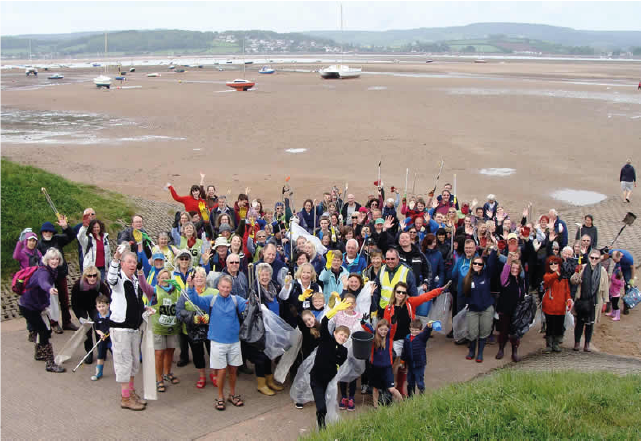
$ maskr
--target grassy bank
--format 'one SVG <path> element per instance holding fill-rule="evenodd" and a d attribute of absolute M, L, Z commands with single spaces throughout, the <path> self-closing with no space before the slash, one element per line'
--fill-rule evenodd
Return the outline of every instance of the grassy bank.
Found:
<path fill-rule="evenodd" d="M 621 377 L 604 372 L 598 373 L 560 372 L 548 373 L 505 370 L 480 380 L 447 386 L 439 390 L 393 406 L 364 413 L 353 419 L 345 419 L 323 432 L 313 434 L 308 438 L 338 440 L 367 439 L 385 440 L 407 439 L 641 439 L 641 425 L 638 420 L 641 407 L 641 375 Z"/>
<path fill-rule="evenodd" d="M 40 188 L 45 187 L 57 209 L 67 217 L 71 226 L 80 222 L 85 208 L 91 207 L 96 210 L 97 218 L 106 223 L 108 231 L 112 233 L 123 228 L 119 224 L 110 222 L 120 219 L 129 221 L 134 209 L 123 195 L 102 190 L 94 186 L 76 183 L 34 167 L 21 165 L 4 159 L 1 162 L 1 201 L 2 207 L 1 230 L 1 262 L 2 278 L 7 279 L 19 268 L 12 256 L 15 245 L 21 231 L 28 226 L 39 235 L 40 227 L 45 221 L 56 222 L 56 217 L 42 193 Z M 74 243 L 66 247 L 65 251 L 73 252 L 78 248 Z"/>

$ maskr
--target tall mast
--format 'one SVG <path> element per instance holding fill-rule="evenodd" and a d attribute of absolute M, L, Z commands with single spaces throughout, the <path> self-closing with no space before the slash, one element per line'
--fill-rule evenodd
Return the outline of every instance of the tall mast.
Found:
<path fill-rule="evenodd" d="M 105 32 L 105 67 L 104 69 L 106 75 L 107 71 L 107 59 L 106 61 L 108 49 L 107 36 L 107 32 Z"/>
<path fill-rule="evenodd" d="M 340 16 L 341 36 L 341 66 L 344 62 L 344 58 L 343 39 L 344 35 L 343 34 L 343 12 L 342 3 L 340 3 Z"/>
<path fill-rule="evenodd" d="M 31 63 L 32 58 L 31 43 L 31 39 L 29 39 L 29 59 Z"/>

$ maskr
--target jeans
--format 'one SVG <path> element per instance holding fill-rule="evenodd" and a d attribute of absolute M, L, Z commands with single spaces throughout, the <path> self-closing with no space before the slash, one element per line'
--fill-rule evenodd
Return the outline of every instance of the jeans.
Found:
<path fill-rule="evenodd" d="M 420 393 L 423 393 L 425 389 L 424 377 L 425 365 L 418 367 L 408 368 L 407 373 L 407 387 L 408 395 L 411 396 L 414 394 L 415 385 L 418 386 Z"/>

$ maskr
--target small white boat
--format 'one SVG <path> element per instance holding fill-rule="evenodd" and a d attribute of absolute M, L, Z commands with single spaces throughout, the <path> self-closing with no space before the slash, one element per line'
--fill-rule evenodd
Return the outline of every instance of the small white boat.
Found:
<path fill-rule="evenodd" d="M 62 79 L 65 77 L 61 74 L 57 73 L 48 77 L 48 79 L 54 80 L 58 79 Z"/>
<path fill-rule="evenodd" d="M 261 74 L 272 74 L 276 71 L 274 69 L 268 66 L 263 66 L 258 72 Z"/>
<path fill-rule="evenodd" d="M 484 59 L 476 59 L 475 58 L 474 63 L 483 64 L 484 64 L 488 62 Z"/>
<path fill-rule="evenodd" d="M 147 74 L 147 77 L 159 77 L 162 75 L 159 73 L 151 73 Z"/>
<path fill-rule="evenodd" d="M 101 75 L 93 79 L 94 84 L 99 88 L 104 87 L 108 89 L 110 89 L 111 84 L 113 80 L 109 77 L 105 75 Z"/>
<path fill-rule="evenodd" d="M 320 74 L 323 79 L 343 79 L 356 78 L 360 77 L 362 69 L 360 68 L 351 68 L 347 65 L 331 65 L 326 68 L 319 70 Z"/>
<path fill-rule="evenodd" d="M 37 77 L 38 73 L 37 69 L 33 67 L 26 67 L 25 72 L 27 77 L 28 76 L 31 74 L 32 74 Z"/>
<path fill-rule="evenodd" d="M 428 59 L 427 58 L 426 63 L 431 63 L 434 61 L 432 59 Z"/>

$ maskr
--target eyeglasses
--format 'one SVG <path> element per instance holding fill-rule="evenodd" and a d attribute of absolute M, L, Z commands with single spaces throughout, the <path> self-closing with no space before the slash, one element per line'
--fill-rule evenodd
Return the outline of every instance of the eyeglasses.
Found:
<path fill-rule="evenodd" d="M 229 264 L 240 264 L 240 262 L 238 261 L 230 261 Z"/>
<path fill-rule="evenodd" d="M 485 264 L 477 262 L 473 262 L 472 265 L 475 266 L 481 266 L 481 267 Z"/>
<path fill-rule="evenodd" d="M 89 278 L 97 278 L 98 275 L 96 274 L 87 274 L 86 277 Z"/>
<path fill-rule="evenodd" d="M 592 260 L 600 260 L 600 257 L 596 256 L 590 256 L 589 259 Z"/>
<path fill-rule="evenodd" d="M 410 231 L 409 234 L 417 234 L 417 232 L 415 231 Z"/>
<path fill-rule="evenodd" d="M 396 293 L 399 294 L 407 294 L 407 291 L 401 291 L 397 290 Z"/>
<path fill-rule="evenodd" d="M 551 262 L 550 265 L 550 267 L 554 266 L 558 266 L 558 263 L 554 262 Z"/>
<path fill-rule="evenodd" d="M 185 260 L 191 260 L 187 257 L 180 257 L 179 260 L 183 260 L 187 261 Z"/>
<path fill-rule="evenodd" d="M 88 213 L 88 215 L 93 216 L 97 215 L 95 214 L 97 213 Z"/>

